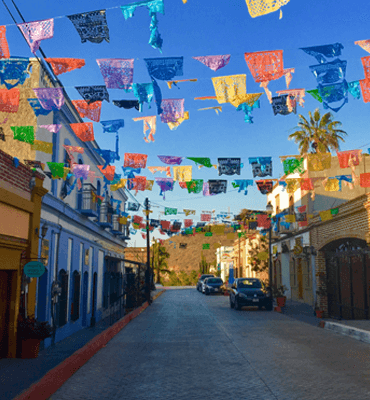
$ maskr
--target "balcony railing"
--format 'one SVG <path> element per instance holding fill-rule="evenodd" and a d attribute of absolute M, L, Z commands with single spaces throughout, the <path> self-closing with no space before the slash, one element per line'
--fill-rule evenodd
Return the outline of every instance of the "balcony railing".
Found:
<path fill-rule="evenodd" d="M 113 224 L 113 218 L 112 220 L 113 213 L 113 209 L 111 205 L 105 200 L 101 204 L 100 208 L 100 212 L 98 224 L 104 228 L 108 228 L 106 227 L 112 228 Z"/>
<path fill-rule="evenodd" d="M 116 235 L 123 235 L 123 234 L 121 227 L 121 223 L 120 225 L 119 220 L 120 216 L 117 214 L 113 214 L 112 219 L 113 223 L 112 224 L 112 233 Z"/>
<path fill-rule="evenodd" d="M 84 215 L 90 217 L 98 217 L 97 203 L 93 201 L 93 197 L 92 192 L 96 195 L 96 190 L 94 186 L 92 184 L 88 183 L 84 183 L 83 186 L 82 199 L 80 212 Z"/>

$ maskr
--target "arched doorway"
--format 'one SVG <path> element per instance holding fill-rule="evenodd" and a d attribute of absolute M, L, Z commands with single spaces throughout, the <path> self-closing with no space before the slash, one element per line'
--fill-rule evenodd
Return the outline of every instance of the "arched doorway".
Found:
<path fill-rule="evenodd" d="M 324 287 L 326 283 L 326 290 L 328 305 L 329 316 L 336 318 L 351 319 L 369 319 L 369 307 L 370 293 L 368 280 L 370 279 L 370 254 L 368 254 L 366 241 L 354 238 L 345 238 L 329 243 L 320 250 L 324 252 L 326 263 L 326 281 L 324 281 Z"/>
<path fill-rule="evenodd" d="M 58 310 L 58 326 L 60 327 L 64 326 L 67 322 L 67 315 L 68 293 L 68 280 L 69 276 L 67 272 L 63 269 L 62 269 L 59 274 L 59 279 L 61 283 L 61 294 L 59 300 L 57 304 Z"/>
<path fill-rule="evenodd" d="M 91 326 L 95 326 L 96 319 L 96 315 L 97 289 L 97 275 L 96 271 L 93 275 L 93 290 L 92 307 Z"/>
<path fill-rule="evenodd" d="M 87 326 L 87 312 L 88 292 L 88 272 L 85 272 L 83 276 L 83 301 L 82 322 L 82 326 Z"/>

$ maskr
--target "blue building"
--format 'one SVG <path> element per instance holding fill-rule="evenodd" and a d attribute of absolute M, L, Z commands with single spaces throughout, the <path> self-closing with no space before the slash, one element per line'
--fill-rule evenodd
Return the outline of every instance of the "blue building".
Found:
<path fill-rule="evenodd" d="M 35 314 L 37 319 L 48 322 L 56 328 L 55 343 L 79 330 L 94 324 L 106 316 L 110 305 L 123 293 L 124 253 L 129 237 L 129 225 L 120 224 L 120 217 L 125 210 L 127 195 L 124 188 L 110 192 L 110 185 L 105 185 L 104 178 L 98 167 L 105 165 L 105 161 L 95 150 L 100 148 L 95 140 L 86 142 L 77 137 L 69 124 L 84 122 L 65 93 L 65 103 L 60 110 L 53 111 L 47 115 L 38 115 L 37 125 L 60 124 L 61 128 L 56 132 L 45 132 L 39 129 L 36 134 L 37 139 L 44 140 L 52 138 L 53 154 L 36 151 L 34 160 L 44 163 L 49 162 L 64 163 L 64 167 L 73 169 L 73 161 L 78 164 L 90 165 L 91 179 L 78 182 L 74 176 L 68 175 L 66 180 L 45 178 L 44 187 L 50 191 L 43 198 L 41 213 L 41 227 L 44 237 L 40 239 L 39 257 L 44 259 L 46 271 L 38 280 L 36 306 Z M 40 74 L 40 87 L 56 87 L 57 82 L 44 66 L 32 72 Z M 72 153 L 62 146 L 72 146 L 82 148 L 83 152 Z M 44 347 L 49 347 L 54 339 L 49 338 L 44 341 Z M 103 196 L 102 204 L 96 203 L 97 196 Z"/>

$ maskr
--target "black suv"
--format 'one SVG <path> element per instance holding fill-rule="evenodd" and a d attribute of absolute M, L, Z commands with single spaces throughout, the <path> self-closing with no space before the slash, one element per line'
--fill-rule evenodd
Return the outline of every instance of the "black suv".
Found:
<path fill-rule="evenodd" d="M 203 290 L 202 289 L 202 284 L 205 279 L 209 277 L 214 277 L 214 275 L 212 274 L 204 274 L 206 275 L 202 275 L 199 279 L 197 283 L 196 288 L 199 291 Z"/>
<path fill-rule="evenodd" d="M 244 306 L 258 306 L 261 310 L 263 306 L 270 312 L 273 308 L 273 299 L 270 292 L 262 283 L 259 279 L 253 278 L 239 278 L 234 281 L 231 287 L 230 296 L 230 307 L 236 310 L 240 310 Z"/>

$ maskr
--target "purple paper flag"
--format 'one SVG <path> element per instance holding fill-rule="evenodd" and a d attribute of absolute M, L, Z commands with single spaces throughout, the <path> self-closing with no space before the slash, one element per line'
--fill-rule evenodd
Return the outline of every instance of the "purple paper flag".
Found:
<path fill-rule="evenodd" d="M 183 157 L 173 156 L 158 156 L 159 159 L 164 163 L 170 165 L 179 165 L 182 163 Z"/>
<path fill-rule="evenodd" d="M 174 187 L 174 180 L 171 178 L 155 178 L 156 182 L 160 188 L 160 195 L 163 195 L 163 199 L 165 200 L 165 192 L 168 191 L 172 191 Z"/>
<path fill-rule="evenodd" d="M 74 164 L 71 172 L 74 174 L 76 179 L 80 178 L 84 179 L 88 179 L 90 167 L 90 165 L 78 164 Z"/>
<path fill-rule="evenodd" d="M 163 113 L 159 116 L 161 116 L 161 121 L 164 123 L 172 122 L 176 122 L 178 119 L 183 117 L 184 115 L 184 99 L 162 99 L 161 106 L 163 110 Z"/>
<path fill-rule="evenodd" d="M 51 19 L 29 22 L 20 24 L 16 24 L 21 31 L 30 47 L 31 50 L 34 55 L 39 48 L 41 40 L 48 39 L 52 38 L 54 33 L 54 20 L 52 17 Z"/>
<path fill-rule="evenodd" d="M 106 87 L 109 89 L 123 89 L 127 92 L 132 90 L 133 77 L 134 65 L 134 59 L 96 59 L 104 79 Z"/>
<path fill-rule="evenodd" d="M 62 126 L 61 124 L 50 124 L 48 125 L 39 125 L 40 128 L 48 129 L 47 130 L 52 133 L 58 133 Z"/>
<path fill-rule="evenodd" d="M 34 91 L 43 109 L 47 110 L 51 110 L 60 109 L 64 104 L 64 97 L 62 88 L 33 88 Z"/>
<path fill-rule="evenodd" d="M 227 55 L 206 56 L 192 57 L 192 58 L 197 60 L 205 65 L 214 71 L 218 71 L 217 70 L 222 68 L 228 64 L 230 60 L 231 55 L 229 54 Z"/>

